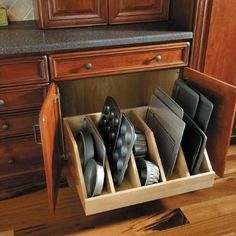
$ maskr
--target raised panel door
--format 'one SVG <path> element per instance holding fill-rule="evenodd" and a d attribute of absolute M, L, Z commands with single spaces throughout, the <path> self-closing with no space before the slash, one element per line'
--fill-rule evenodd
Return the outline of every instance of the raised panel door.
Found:
<path fill-rule="evenodd" d="M 109 5 L 109 22 L 112 24 L 126 23 L 143 22 L 157 21 L 166 20 L 168 19 L 169 5 L 169 0 L 138 0 L 140 1 L 132 0 L 110 0 Z"/>
<path fill-rule="evenodd" d="M 37 0 L 37 4 L 39 15 L 39 23 L 42 28 L 50 28 L 73 27 L 80 26 L 97 25 L 102 25 L 107 23 L 107 0 L 79 0 L 81 1 L 75 0 Z"/>

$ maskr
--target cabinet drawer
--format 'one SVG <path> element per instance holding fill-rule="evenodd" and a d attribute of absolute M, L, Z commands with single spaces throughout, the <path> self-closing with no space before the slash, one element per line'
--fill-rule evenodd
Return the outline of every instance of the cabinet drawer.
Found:
<path fill-rule="evenodd" d="M 41 86 L 25 88 L 21 88 L 5 90 L 0 90 L 0 112 L 19 111 L 32 108 L 39 108 L 41 105 L 46 95 L 47 89 L 47 85 L 43 86 Z"/>
<path fill-rule="evenodd" d="M 7 116 L 1 117 L 0 115 L 0 138 L 5 138 L 7 137 L 20 135 L 33 134 L 33 125 L 38 123 L 38 116 L 39 112 L 37 111 L 33 111 L 35 112 L 22 113 L 14 115 Z"/>
<path fill-rule="evenodd" d="M 47 57 L 45 56 L 41 56 L 39 57 L 29 57 L 2 59 L 0 61 L 0 83 L 1 87 L 29 84 L 42 83 L 48 82 L 49 79 L 47 67 Z"/>
<path fill-rule="evenodd" d="M 0 177 L 14 175 L 22 173 L 26 173 L 26 172 L 41 168 L 43 167 L 42 155 L 41 146 L 36 144 L 33 137 L 22 137 L 19 139 L 10 139 L 6 141 L 1 141 L 0 144 Z"/>
<path fill-rule="evenodd" d="M 50 58 L 51 72 L 53 80 L 62 80 L 75 79 L 107 75 L 150 70 L 186 66 L 188 62 L 189 43 L 175 43 L 177 44 L 158 45 L 152 46 L 134 47 L 118 49 L 100 50 L 87 52 L 62 54 L 52 55 Z"/>
<path fill-rule="evenodd" d="M 45 181 L 44 170 L 43 168 L 38 170 L 34 170 L 31 172 L 29 172 L 17 175 L 2 177 L 0 177 L 0 201 L 3 200 L 18 196 L 26 193 L 33 192 L 37 190 L 45 187 Z"/>
<path fill-rule="evenodd" d="M 127 171 L 121 186 L 114 186 L 108 161 L 106 162 L 105 171 L 105 182 L 102 194 L 98 196 L 92 197 L 87 197 L 86 187 L 81 164 L 77 145 L 74 137 L 83 126 L 83 121 L 85 116 L 78 116 L 66 118 L 65 117 L 64 124 L 66 148 L 66 152 L 69 153 L 69 164 L 71 176 L 69 178 L 69 182 L 76 187 L 86 215 L 94 214 L 123 207 L 167 197 L 193 191 L 212 186 L 214 182 L 214 172 L 211 167 L 210 161 L 206 152 L 198 174 L 194 175 L 190 175 L 188 170 L 182 150 L 180 149 L 173 173 L 168 179 L 164 171 L 152 131 L 145 125 L 143 120 L 146 115 L 146 107 L 141 107 L 139 108 L 134 108 L 125 112 L 135 126 L 144 131 L 147 139 L 148 152 L 149 159 L 159 167 L 161 177 L 160 182 L 146 186 L 141 186 L 134 157 L 132 154 L 129 162 Z M 101 116 L 100 112 L 89 116 L 97 126 Z"/>

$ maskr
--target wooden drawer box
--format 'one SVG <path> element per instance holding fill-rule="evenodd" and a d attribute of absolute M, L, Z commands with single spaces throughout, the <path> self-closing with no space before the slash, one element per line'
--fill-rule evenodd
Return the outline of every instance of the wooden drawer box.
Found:
<path fill-rule="evenodd" d="M 162 182 L 147 186 L 141 186 L 134 157 L 132 154 L 126 174 L 121 186 L 117 187 L 114 186 L 108 161 L 106 163 L 105 175 L 106 177 L 103 192 L 100 196 L 89 198 L 87 197 L 86 188 L 81 165 L 80 158 L 76 142 L 74 137 L 82 127 L 84 116 L 71 117 L 64 120 L 64 127 L 66 147 L 66 153 L 69 153 L 70 157 L 69 161 L 70 173 L 72 174 L 72 178 L 71 184 L 75 184 L 86 215 L 89 215 L 132 205 L 166 197 L 188 192 L 212 186 L 214 182 L 214 178 L 215 174 L 211 167 L 210 161 L 206 152 L 202 165 L 198 174 L 191 176 L 189 174 L 183 153 L 179 151 L 178 159 L 173 173 L 171 178 L 167 179 L 163 170 L 163 169 L 153 133 L 147 126 L 143 120 L 147 109 L 147 107 L 143 107 L 141 108 L 136 108 L 126 112 L 132 123 L 137 127 L 145 132 L 147 139 L 149 151 L 149 157 L 152 162 L 158 165 L 161 175 L 161 181 Z M 90 115 L 88 116 L 97 124 L 101 117 L 101 113 Z"/>
<path fill-rule="evenodd" d="M 43 167 L 43 163 L 41 146 L 36 144 L 33 137 L 32 136 L 26 137 L 21 136 L 23 137 L 19 138 L 5 140 L 0 142 L 0 177 L 1 177 L 20 174 L 20 173 L 24 173 L 38 169 L 40 169 Z"/>
<path fill-rule="evenodd" d="M 50 61 L 52 80 L 65 80 L 76 79 L 99 76 L 116 74 L 149 70 L 186 66 L 188 63 L 189 43 L 174 43 L 166 45 L 145 46 L 139 47 L 134 47 L 118 49 L 112 49 L 73 53 L 58 54 L 50 56 Z"/>
<path fill-rule="evenodd" d="M 13 88 L 5 90 L 0 90 L 0 111 L 1 113 L 17 111 L 21 111 L 33 108 L 35 109 L 40 108 L 41 105 L 47 92 L 47 85 L 42 86 L 28 87 Z"/>
<path fill-rule="evenodd" d="M 20 113 L 9 115 L 7 115 L 3 117 L 0 116 L 0 138 L 5 138 L 13 136 L 22 135 L 27 135 L 33 134 L 33 125 L 37 124 L 38 123 L 38 119 L 39 111 L 32 111 L 30 112 Z"/>
<path fill-rule="evenodd" d="M 36 57 L 30 57 L 14 58 L 4 59 L 0 60 L 0 82 L 1 88 L 8 86 L 12 86 L 29 84 L 44 83 L 49 81 L 49 78 L 47 68 L 47 57 L 45 56 L 40 56 Z"/>

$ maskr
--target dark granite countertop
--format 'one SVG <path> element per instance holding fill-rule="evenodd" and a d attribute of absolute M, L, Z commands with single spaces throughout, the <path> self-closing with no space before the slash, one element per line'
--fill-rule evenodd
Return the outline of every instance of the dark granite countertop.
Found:
<path fill-rule="evenodd" d="M 178 31 L 168 30 L 168 28 L 165 24 L 155 23 L 136 24 L 124 25 L 103 26 L 99 26 L 79 28 L 45 30 L 38 29 L 34 21 L 30 22 L 25 22 L 15 23 L 8 26 L 0 28 L 0 56 L 31 53 L 45 53 L 69 50 L 80 50 L 105 47 L 123 46 L 154 43 L 169 42 L 183 40 L 191 40 L 193 36 L 193 33 L 189 31 Z"/>

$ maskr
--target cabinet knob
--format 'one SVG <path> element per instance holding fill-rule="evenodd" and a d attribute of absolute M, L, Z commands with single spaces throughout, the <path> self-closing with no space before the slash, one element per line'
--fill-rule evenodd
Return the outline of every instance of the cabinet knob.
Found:
<path fill-rule="evenodd" d="M 0 99 L 0 107 L 1 107 L 5 105 L 5 101 L 2 99 Z"/>
<path fill-rule="evenodd" d="M 8 123 L 4 123 L 2 126 L 3 131 L 4 130 L 8 130 L 10 128 L 10 124 Z"/>
<path fill-rule="evenodd" d="M 162 58 L 161 55 L 157 55 L 155 58 L 157 62 L 160 62 Z"/>
<path fill-rule="evenodd" d="M 11 157 L 8 161 L 9 166 L 10 165 L 13 165 L 15 162 L 16 161 L 12 158 Z"/>
<path fill-rule="evenodd" d="M 84 65 L 87 70 L 88 68 L 88 70 L 92 68 L 93 66 L 91 63 L 87 63 Z"/>

